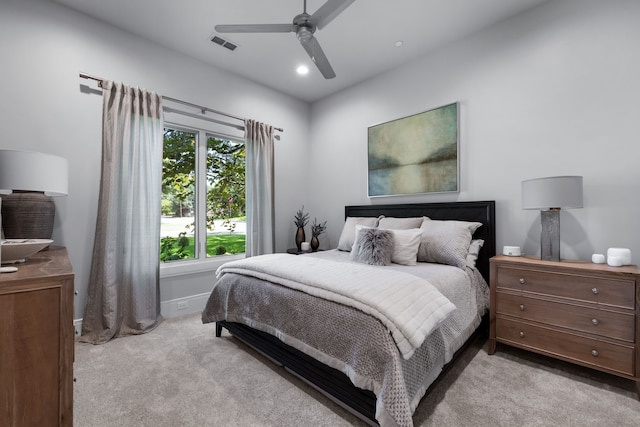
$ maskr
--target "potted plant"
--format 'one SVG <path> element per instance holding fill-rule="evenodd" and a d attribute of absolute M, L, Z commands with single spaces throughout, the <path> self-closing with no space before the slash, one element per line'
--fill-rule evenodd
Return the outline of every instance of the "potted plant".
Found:
<path fill-rule="evenodd" d="M 304 205 L 296 213 L 294 217 L 294 223 L 297 227 L 295 238 L 296 246 L 299 253 L 301 250 L 301 245 L 306 239 L 304 228 L 308 222 L 309 214 L 304 212 Z"/>
<path fill-rule="evenodd" d="M 318 223 L 315 217 L 313 223 L 311 227 L 312 236 L 311 243 L 310 242 L 311 247 L 314 252 L 318 250 L 319 244 L 318 236 L 325 232 L 326 228 L 326 220 L 322 223 Z"/>

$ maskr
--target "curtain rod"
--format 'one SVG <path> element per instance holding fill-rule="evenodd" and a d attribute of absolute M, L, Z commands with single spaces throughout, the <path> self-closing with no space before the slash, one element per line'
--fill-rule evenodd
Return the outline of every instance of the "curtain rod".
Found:
<path fill-rule="evenodd" d="M 208 111 L 215 114 L 221 115 L 245 122 L 246 119 L 227 113 L 216 110 L 174 98 L 162 95 L 163 99 L 174 102 L 189 106 L 194 108 L 198 108 L 203 114 Z M 79 77 L 86 79 L 97 81 L 100 87 L 102 87 L 102 82 L 106 79 L 99 77 L 94 76 L 84 73 L 79 73 Z M 275 131 L 284 132 L 282 128 L 273 127 Z"/>

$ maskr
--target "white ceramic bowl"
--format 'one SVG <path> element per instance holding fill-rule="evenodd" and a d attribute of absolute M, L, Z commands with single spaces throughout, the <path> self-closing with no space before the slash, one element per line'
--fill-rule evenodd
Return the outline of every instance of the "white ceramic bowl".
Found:
<path fill-rule="evenodd" d="M 8 239 L 2 240 L 1 255 L 1 264 L 23 262 L 28 258 L 49 245 L 54 241 L 50 239 Z"/>

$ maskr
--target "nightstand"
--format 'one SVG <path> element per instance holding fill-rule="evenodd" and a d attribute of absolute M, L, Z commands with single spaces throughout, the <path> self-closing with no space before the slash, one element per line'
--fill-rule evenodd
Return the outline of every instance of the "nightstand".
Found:
<path fill-rule="evenodd" d="M 640 272 L 636 266 L 611 267 L 607 265 L 575 260 L 564 260 L 560 262 L 546 261 L 531 257 L 511 257 L 501 255 L 491 258 L 490 284 L 491 288 L 489 355 L 494 353 L 498 342 L 528 350 L 630 379 L 635 380 L 637 390 L 640 396 L 640 282 Z"/>
<path fill-rule="evenodd" d="M 295 255 L 299 255 L 307 253 L 310 253 L 308 252 L 300 251 L 299 252 L 297 248 L 289 248 L 288 250 L 287 248 L 287 253 Z"/>
<path fill-rule="evenodd" d="M 297 248 L 289 248 L 288 250 L 287 248 L 287 253 L 295 255 L 301 255 L 306 254 L 323 251 L 323 249 L 319 249 L 315 251 L 298 251 Z"/>

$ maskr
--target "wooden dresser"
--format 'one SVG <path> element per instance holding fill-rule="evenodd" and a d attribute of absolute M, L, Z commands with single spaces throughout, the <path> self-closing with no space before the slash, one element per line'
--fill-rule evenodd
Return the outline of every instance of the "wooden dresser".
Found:
<path fill-rule="evenodd" d="M 634 380 L 640 394 L 640 272 L 636 266 L 610 267 L 605 264 L 594 264 L 588 261 L 564 260 L 560 262 L 546 261 L 530 257 L 509 257 L 501 255 L 492 258 L 490 276 L 491 294 L 489 355 L 495 353 L 497 341 Z"/>
<path fill-rule="evenodd" d="M 23 264 L 18 264 L 18 272 L 0 274 L 0 425 L 9 427 L 46 426 L 72 426 L 73 396 L 74 329 L 73 320 L 74 276 L 65 248 L 51 248 L 35 255 Z"/>

